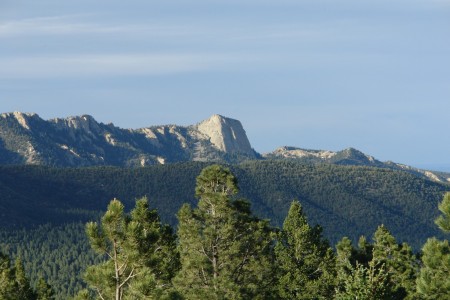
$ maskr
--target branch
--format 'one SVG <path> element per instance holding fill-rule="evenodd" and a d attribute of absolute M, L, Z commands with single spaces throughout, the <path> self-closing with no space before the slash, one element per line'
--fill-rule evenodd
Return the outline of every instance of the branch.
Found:
<path fill-rule="evenodd" d="M 133 272 L 136 270 L 133 268 L 128 276 L 119 286 L 120 289 L 124 284 L 125 284 L 131 279 L 141 274 L 137 273 L 133 274 Z"/>
<path fill-rule="evenodd" d="M 102 300 L 106 300 L 105 299 L 102 295 L 99 288 L 96 288 L 97 292 L 99 296 Z"/>

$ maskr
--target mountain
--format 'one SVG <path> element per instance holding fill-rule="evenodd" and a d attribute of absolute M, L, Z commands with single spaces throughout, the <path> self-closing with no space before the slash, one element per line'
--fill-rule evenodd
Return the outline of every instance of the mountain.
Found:
<path fill-rule="evenodd" d="M 305 163 L 311 163 L 316 164 L 321 163 L 341 165 L 366 166 L 404 171 L 423 178 L 439 182 L 450 182 L 450 175 L 449 173 L 424 170 L 401 164 L 389 161 L 387 162 L 382 162 L 369 155 L 365 154 L 360 151 L 353 148 L 349 148 L 341 151 L 317 150 L 312 150 L 286 146 L 284 147 L 279 147 L 273 152 L 262 154 L 262 157 L 266 159 L 283 160 L 293 160 Z"/>
<path fill-rule="evenodd" d="M 110 124 L 99 123 L 92 117 L 87 115 L 65 118 L 58 118 L 45 121 L 36 114 L 15 112 L 0 114 L 0 164 L 22 164 L 43 165 L 63 167 L 70 166 L 86 166 L 103 165 L 126 166 L 140 166 L 182 161 L 230 161 L 256 158 L 257 154 L 251 147 L 244 129 L 239 121 L 218 115 L 214 115 L 208 119 L 198 124 L 186 127 L 173 125 L 155 126 L 138 129 L 123 129 Z"/>
<path fill-rule="evenodd" d="M 187 126 L 170 125 L 154 126 L 137 129 L 123 129 L 110 124 L 99 123 L 90 115 L 44 120 L 34 113 L 13 112 L 0 114 L 0 165 L 41 165 L 61 167 L 98 166 L 105 165 L 131 167 L 180 162 L 195 161 L 233 163 L 256 159 L 295 160 L 303 163 L 366 166 L 406 171 L 420 177 L 440 182 L 450 182 L 450 173 L 423 170 L 392 162 L 382 162 L 353 148 L 349 148 L 341 151 L 311 150 L 294 147 L 281 147 L 270 153 L 260 154 L 253 150 L 240 121 L 216 114 L 198 124 Z"/>

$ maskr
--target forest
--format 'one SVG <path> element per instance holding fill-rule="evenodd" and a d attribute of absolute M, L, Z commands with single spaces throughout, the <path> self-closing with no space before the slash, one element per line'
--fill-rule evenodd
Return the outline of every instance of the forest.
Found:
<path fill-rule="evenodd" d="M 429 299 L 424 295 L 442 295 L 434 299 L 446 299 L 446 281 L 441 278 L 448 270 L 448 243 L 435 238 L 424 240 L 437 215 L 425 209 L 415 221 L 426 228 L 420 232 L 423 244 L 412 248 L 402 238 L 398 242 L 391 232 L 391 224 L 377 224 L 369 234 L 355 236 L 362 229 L 346 230 L 352 226 L 331 229 L 334 240 L 325 237 L 320 222 L 308 222 L 306 207 L 311 206 L 311 192 L 317 193 L 325 187 L 339 195 L 336 205 L 357 205 L 350 197 L 341 197 L 347 188 L 355 195 L 363 187 L 367 195 L 375 192 L 386 208 L 390 200 L 379 196 L 384 190 L 388 195 L 404 193 L 403 184 L 409 187 L 408 203 L 437 206 L 437 201 L 421 201 L 417 191 L 422 189 L 424 199 L 436 194 L 442 201 L 446 186 L 420 180 L 399 172 L 374 170 L 367 168 L 323 166 L 319 167 L 278 162 L 266 164 L 245 164 L 228 168 L 206 164 L 185 164 L 172 168 L 126 170 L 113 168 L 72 169 L 26 168 L 7 168 L 10 176 L 3 175 L 1 185 L 10 187 L 10 194 L 23 189 L 23 184 L 28 184 L 30 195 L 20 194 L 23 199 L 29 199 L 32 193 L 39 201 L 29 203 L 28 223 L 32 225 L 41 204 L 57 213 L 47 215 L 52 224 L 44 223 L 35 229 L 11 227 L 1 231 L 2 275 L 10 284 L 0 290 L 27 290 L 27 298 L 1 298 L 10 299 L 96 299 L 269 299 L 377 299 Z M 168 202 L 155 205 L 152 199 L 140 198 L 136 201 L 133 185 L 145 189 L 153 184 L 172 192 L 180 200 L 176 220 L 162 217 L 161 211 L 170 211 Z M 440 206 L 439 227 L 447 231 L 448 197 L 447 193 Z M 123 201 L 106 199 L 101 190 L 110 188 Z M 414 206 L 395 211 L 396 215 L 414 213 Z M 254 200 L 267 192 L 274 203 Z M 277 199 L 287 196 L 279 191 L 294 191 L 287 203 Z M 95 202 L 82 198 L 93 193 L 102 200 Z M 96 190 L 85 185 L 82 180 L 96 182 Z M 117 181 L 109 182 L 113 176 L 102 177 L 102 173 L 119 175 Z M 302 182 L 301 197 L 292 187 Z M 263 211 L 272 211 L 275 220 L 269 220 Z M 276 182 L 265 180 L 264 176 L 278 177 Z M 50 192 L 63 189 L 66 197 Z M 284 221 L 280 219 L 284 208 L 286 212 Z M 13 266 L 8 257 L 16 258 Z M 183 201 L 189 191 L 192 196 Z M 430 217 L 429 223 L 420 220 Z M 280 206 L 276 214 L 273 206 Z M 402 226 L 401 220 L 393 223 Z M 27 181 L 16 180 L 21 176 Z M 441 232 L 438 238 L 446 236 Z"/>

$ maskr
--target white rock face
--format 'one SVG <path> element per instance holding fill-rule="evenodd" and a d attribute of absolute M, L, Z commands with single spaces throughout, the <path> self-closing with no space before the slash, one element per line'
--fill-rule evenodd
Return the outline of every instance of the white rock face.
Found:
<path fill-rule="evenodd" d="M 323 159 L 329 159 L 335 156 L 336 156 L 337 153 L 332 151 L 324 150 L 309 150 L 291 147 L 281 147 L 276 149 L 276 150 L 272 153 L 278 157 L 289 158 L 294 158 L 311 157 Z"/>
<path fill-rule="evenodd" d="M 28 130 L 30 130 L 30 128 L 28 124 L 24 114 L 20 112 L 14 112 L 13 114 L 16 119 L 20 125 L 24 128 Z"/>
<path fill-rule="evenodd" d="M 48 120 L 55 124 L 57 128 L 65 129 L 69 129 L 72 135 L 76 131 L 82 131 L 86 134 L 90 136 L 95 137 L 96 136 L 95 132 L 99 130 L 98 124 L 92 116 L 86 115 L 81 116 L 70 117 L 63 119 L 59 118 Z"/>
<path fill-rule="evenodd" d="M 243 153 L 252 155 L 254 153 L 240 121 L 228 118 L 216 114 L 197 125 L 197 130 L 209 138 L 210 142 L 219 150 L 229 153 Z"/>
<path fill-rule="evenodd" d="M 28 119 L 37 116 L 36 114 L 32 113 L 27 113 L 17 112 L 18 111 L 11 113 L 2 113 L 0 116 L 0 117 L 5 119 L 12 118 L 16 119 L 17 122 L 24 128 L 28 130 L 30 130 L 30 127 L 28 123 Z"/>
<path fill-rule="evenodd" d="M 435 181 L 441 182 L 441 180 L 438 176 L 433 173 L 429 171 L 424 171 L 425 176 L 426 176 L 432 180 Z"/>

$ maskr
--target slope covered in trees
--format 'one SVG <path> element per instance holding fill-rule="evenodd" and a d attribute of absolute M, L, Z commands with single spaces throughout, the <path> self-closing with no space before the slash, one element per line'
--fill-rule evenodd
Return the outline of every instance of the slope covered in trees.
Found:
<path fill-rule="evenodd" d="M 311 293 L 319 297 L 343 299 L 356 295 L 364 295 L 371 281 L 374 285 L 369 288 L 386 297 L 404 297 L 415 293 L 416 276 L 420 294 L 427 295 L 438 289 L 445 296 L 447 280 L 434 270 L 446 273 L 449 268 L 438 259 L 447 257 L 445 242 L 430 239 L 424 247 L 424 267 L 418 276 L 418 263 L 407 243 L 399 245 L 392 234 L 384 226 L 378 227 L 371 245 L 363 237 L 359 242 L 359 249 L 354 249 L 348 237 L 338 244 L 337 258 L 322 237 L 321 227 L 309 225 L 304 208 L 311 205 L 310 197 L 320 195 L 319 191 L 330 193 L 335 190 L 345 200 L 347 187 L 365 196 L 359 189 L 369 186 L 391 193 L 406 187 L 428 192 L 431 200 L 434 193 L 441 198 L 445 187 L 429 182 L 415 181 L 415 177 L 402 177 L 401 173 L 389 171 L 379 172 L 366 168 L 299 165 L 294 163 L 266 162 L 262 164 L 246 163 L 233 168 L 233 173 L 238 175 L 239 186 L 247 188 L 239 193 L 234 176 L 229 170 L 214 166 L 204 169 L 198 178 L 195 194 L 199 199 L 183 206 L 178 211 L 178 249 L 180 264 L 171 269 L 160 262 L 177 256 L 170 232 L 162 226 L 155 211 L 149 210 L 146 201 L 139 200 L 131 214 L 126 214 L 123 205 L 116 200 L 111 202 L 100 226 L 90 222 L 87 231 L 92 245 L 103 257 L 96 257 L 84 247 L 87 243 L 80 233 L 80 226 L 66 225 L 55 230 L 54 225 L 60 223 L 62 218 L 99 219 L 102 200 L 97 202 L 77 199 L 81 195 L 88 196 L 90 191 L 102 196 L 104 190 L 131 195 L 146 188 L 161 185 L 160 180 L 165 179 L 167 189 L 175 192 L 157 195 L 183 195 L 189 188 L 194 196 L 195 175 L 191 186 L 185 182 L 191 180 L 187 172 L 197 169 L 198 175 L 205 164 L 186 164 L 170 168 L 122 169 L 86 169 L 6 168 L 11 176 L 2 182 L 6 192 L 16 193 L 25 199 L 35 196 L 26 203 L 11 203 L 28 208 L 31 216 L 24 224 L 34 224 L 37 212 L 48 210 L 47 216 L 57 213 L 52 223 L 34 231 L 11 228 L 2 232 L 1 250 L 13 256 L 25 257 L 35 286 L 38 282 L 35 275 L 46 276 L 54 285 L 58 299 L 63 299 L 81 288 L 79 277 L 87 265 L 95 263 L 98 267 L 89 268 L 83 279 L 94 291 L 119 295 L 126 292 L 122 288 L 140 274 L 146 274 L 144 281 L 133 281 L 129 295 L 152 294 L 155 288 L 161 285 L 163 294 L 194 299 L 200 292 L 216 296 L 218 290 L 224 291 L 223 298 L 308 298 Z M 281 230 L 274 229 L 259 217 L 269 214 L 275 217 L 282 214 L 283 204 L 290 211 Z M 447 230 L 448 204 L 448 193 L 439 207 L 443 215 L 436 221 L 442 229 Z M 411 212 L 407 209 L 391 210 L 392 203 L 381 197 L 386 210 L 400 218 Z M 250 195 L 259 218 L 253 215 L 247 202 L 240 200 L 241 195 Z M 420 196 L 408 193 L 409 198 L 397 198 L 396 202 L 414 203 Z M 43 208 L 38 205 L 43 193 L 48 197 Z M 116 277 L 116 287 L 107 283 L 114 272 Z M 20 192 L 25 183 L 34 194 Z M 347 235 L 349 228 L 343 227 L 338 238 Z M 300 195 L 308 200 L 299 202 L 291 200 Z M 161 198 L 156 198 L 156 205 L 170 209 L 175 207 L 160 205 Z M 172 249 L 173 255 L 164 250 L 164 256 L 159 254 L 159 249 Z M 58 191 L 56 195 L 48 192 L 49 186 Z M 345 213 L 336 208 L 332 209 L 337 215 Z M 165 293 L 165 287 L 172 285 L 174 289 Z M 60 191 L 65 190 L 65 197 L 58 197 Z M 52 271 L 45 274 L 41 271 L 50 267 Z M 131 208 L 135 199 L 126 201 Z M 78 263 L 78 270 L 68 269 L 72 267 Z M 73 210 L 78 205 L 84 205 L 80 210 Z M 371 198 L 360 197 L 362 203 Z M 424 201 L 422 208 L 432 204 Z M 105 261 L 106 257 L 115 259 L 111 262 Z M 90 294 L 80 293 L 80 299 Z M 20 176 L 28 182 L 17 181 Z M 77 190 L 81 193 L 68 197 Z M 95 183 L 94 189 L 86 183 Z M 284 202 L 282 197 L 292 197 Z M 198 292 L 189 294 L 196 287 Z M 135 185 L 126 186 L 123 181 Z M 433 274 L 437 280 L 429 280 Z"/>
<path fill-rule="evenodd" d="M 433 237 L 425 243 L 423 260 L 414 256 L 408 243 L 398 244 L 395 238 L 384 225 L 379 226 L 373 236 L 373 244 L 369 243 L 363 235 L 358 242 L 358 249 L 354 248 L 350 240 L 346 236 L 338 243 L 336 255 L 321 235 L 321 226 L 310 227 L 298 201 L 292 201 L 282 229 L 270 227 L 268 222 L 253 216 L 246 201 L 235 196 L 238 190 L 236 179 L 230 170 L 214 164 L 204 169 L 197 178 L 196 195 L 199 200 L 195 208 L 185 203 L 178 212 L 177 247 L 175 251 L 174 235 L 164 235 L 155 211 L 147 208 L 145 199 L 136 201 L 136 206 L 129 215 L 125 215 L 123 204 L 115 199 L 111 201 L 100 225 L 90 222 L 85 226 L 92 247 L 105 255 L 105 261 L 89 268 L 84 277 L 89 287 L 77 295 L 76 299 L 193 299 L 363 299 L 367 300 L 396 299 L 446 299 L 450 297 L 448 270 L 448 241 L 438 242 Z M 448 218 L 449 214 L 444 208 L 449 194 L 439 206 L 443 214 L 439 219 Z M 167 261 L 171 261 L 172 268 L 167 268 Z M 161 274 L 167 274 L 158 284 Z"/>
<path fill-rule="evenodd" d="M 324 165 L 309 165 L 283 161 L 253 161 L 229 167 L 239 180 L 240 196 L 250 199 L 253 210 L 257 216 L 270 219 L 274 225 L 281 226 L 292 199 L 300 200 L 311 223 L 321 225 L 327 238 L 334 244 L 344 234 L 355 240 L 361 235 L 373 233 L 379 224 L 385 224 L 400 241 L 407 241 L 417 249 L 429 236 L 440 235 L 433 222 L 439 212 L 436 206 L 449 186 L 420 178 L 404 172 L 376 168 Z M 152 206 L 157 208 L 163 222 L 173 225 L 177 224 L 176 213 L 183 203 L 195 204 L 194 191 L 195 179 L 206 163 L 183 163 L 132 169 L 107 167 L 97 168 L 78 168 L 56 169 L 36 166 L 0 167 L 0 206 L 2 213 L 0 226 L 11 228 L 49 223 L 60 224 L 71 222 L 85 222 L 99 216 L 112 198 L 121 199 L 126 207 L 132 207 L 135 199 L 144 196 L 148 197 Z"/>

